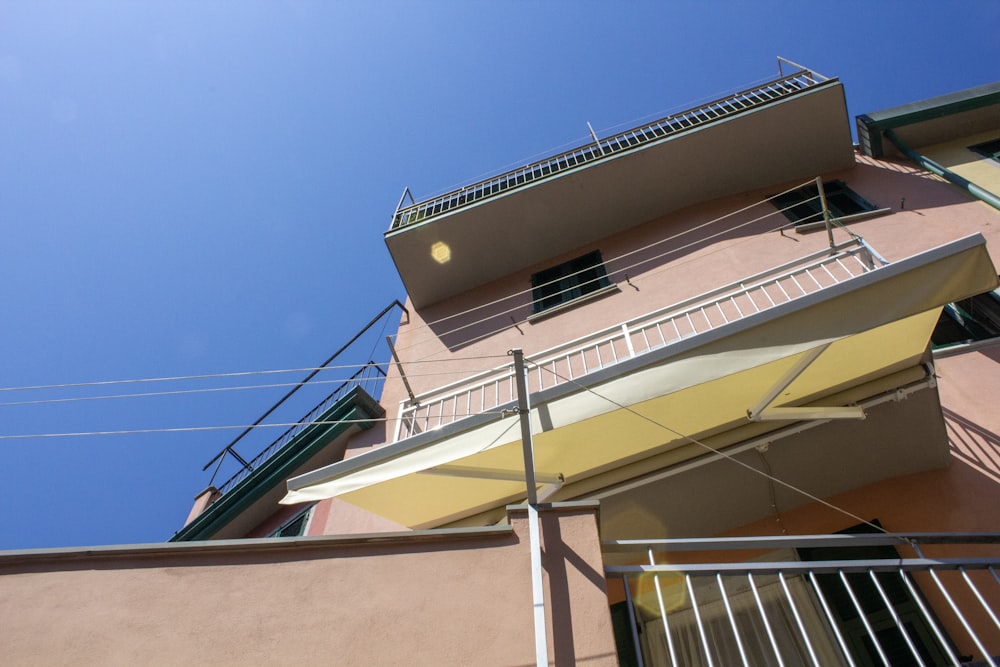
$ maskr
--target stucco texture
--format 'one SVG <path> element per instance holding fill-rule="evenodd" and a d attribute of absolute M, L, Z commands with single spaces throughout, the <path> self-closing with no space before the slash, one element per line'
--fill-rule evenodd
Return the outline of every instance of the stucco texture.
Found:
<path fill-rule="evenodd" d="M 258 540 L 241 547 L 239 541 L 154 549 L 82 551 L 68 553 L 0 554 L 0 663 L 7 665 L 355 664 L 376 665 L 534 665 L 533 619 L 526 520 L 513 517 L 512 530 L 468 531 L 428 537 L 427 533 L 338 542 L 325 538 L 292 540 L 287 548 L 261 547 Z M 616 664 L 594 509 L 544 510 L 542 518 L 550 629 L 549 652 L 555 664 Z"/>

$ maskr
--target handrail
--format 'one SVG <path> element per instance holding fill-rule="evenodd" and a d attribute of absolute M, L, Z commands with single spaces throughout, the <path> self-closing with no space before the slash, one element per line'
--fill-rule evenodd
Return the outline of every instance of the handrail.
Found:
<path fill-rule="evenodd" d="M 250 468 L 250 463 L 237 453 L 234 448 L 235 445 L 258 426 L 281 405 L 357 341 L 367 331 L 396 307 L 400 308 L 404 313 L 408 313 L 407 308 L 396 298 L 361 329 L 347 342 L 319 366 L 313 370 L 259 417 L 254 423 L 246 428 L 202 467 L 204 471 L 217 462 L 216 468 L 213 472 L 209 485 L 212 485 L 227 455 L 233 456 L 246 471 Z"/>
<path fill-rule="evenodd" d="M 755 274 L 744 279 L 577 338 L 531 356 L 533 378 L 530 390 L 534 392 L 575 378 L 701 332 L 747 316 L 877 268 L 870 248 L 857 237 L 834 247 L 835 255 L 825 249 Z M 416 395 L 400 403 L 396 440 L 497 407 L 513 399 L 512 372 L 509 365 L 502 365 Z"/>
<path fill-rule="evenodd" d="M 916 664 L 965 664 L 970 658 L 959 655 L 977 650 L 984 664 L 995 664 L 998 592 L 995 584 L 1000 584 L 1000 533 L 872 533 L 864 534 L 757 536 L 753 537 L 622 540 L 602 542 L 603 553 L 633 552 L 643 564 L 606 565 L 603 572 L 622 581 L 636 662 L 666 663 L 667 653 L 674 665 L 682 649 L 710 664 L 739 652 L 743 663 L 788 659 L 798 664 L 854 664 L 874 649 L 884 665 L 904 660 Z M 958 556 L 953 546 L 935 555 L 924 554 L 920 546 L 973 544 L 971 555 Z M 729 558 L 730 550 L 752 550 L 762 556 Z M 697 558 L 662 556 L 677 551 L 696 552 Z M 856 547 L 899 547 L 901 551 L 860 550 Z"/>
<path fill-rule="evenodd" d="M 316 423 L 319 417 L 350 390 L 356 387 L 361 387 L 367 391 L 371 384 L 378 381 L 377 376 L 386 377 L 386 372 L 375 361 L 370 361 L 357 371 L 284 432 L 258 454 L 247 462 L 244 466 L 218 487 L 220 495 L 224 494 L 283 447 L 306 428 Z"/>
<path fill-rule="evenodd" d="M 830 79 L 802 67 L 801 70 L 706 103 L 618 133 L 555 155 L 471 184 L 430 199 L 403 207 L 403 200 L 410 190 L 405 190 L 392 216 L 390 232 L 472 204 L 482 200 L 592 162 L 613 158 L 625 152 L 693 128 L 800 93 Z"/>

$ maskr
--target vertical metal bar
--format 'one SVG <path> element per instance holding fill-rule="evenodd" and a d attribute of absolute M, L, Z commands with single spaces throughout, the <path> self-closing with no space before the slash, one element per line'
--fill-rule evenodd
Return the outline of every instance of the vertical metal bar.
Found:
<path fill-rule="evenodd" d="M 723 579 L 721 574 L 717 573 L 716 578 L 720 591 L 721 596 L 726 610 L 742 662 L 745 667 L 750 667 L 743 645 L 739 629 L 732 611 L 727 592 L 724 585 Z"/>
<path fill-rule="evenodd" d="M 869 570 L 868 572 L 882 600 L 894 621 L 898 629 L 917 663 L 923 667 L 925 664 L 907 632 L 892 603 L 885 592 L 876 574 L 873 570 Z"/>
<path fill-rule="evenodd" d="M 968 586 L 980 603 L 983 608 L 990 617 L 997 628 L 1000 629 L 1000 622 L 990 606 L 983 597 L 968 575 L 964 567 L 958 567 L 959 571 Z"/>
<path fill-rule="evenodd" d="M 885 667 L 892 667 L 889 662 L 878 640 L 865 612 L 861 606 L 843 571 L 839 571 L 838 573 L 842 583 L 856 610 L 877 652 Z"/>
<path fill-rule="evenodd" d="M 691 603 L 691 607 L 695 617 L 696 625 L 708 667 L 714 667 L 714 663 L 701 617 L 693 587 L 690 575 L 685 573 L 685 581 L 688 593 Z"/>
<path fill-rule="evenodd" d="M 627 350 L 630 358 L 634 357 L 635 353 L 631 339 L 629 329 L 626 322 L 621 325 L 622 332 L 626 345 Z"/>
<path fill-rule="evenodd" d="M 755 581 L 752 574 L 748 573 L 747 575 L 754 598 L 767 635 L 779 667 L 784 667 L 784 663 L 777 643 L 758 591 Z"/>
<path fill-rule="evenodd" d="M 530 422 L 530 403 L 526 383 L 526 374 L 522 349 L 517 348 L 510 351 L 514 359 L 514 377 L 516 385 L 522 444 L 523 461 L 525 469 L 527 500 L 529 505 L 537 504 L 536 488 L 533 455 L 533 446 Z"/>
<path fill-rule="evenodd" d="M 814 572 L 809 571 L 809 576 L 813 590 L 818 599 L 826 617 L 828 627 L 832 629 L 836 637 L 844 658 L 850 667 L 856 667 L 849 648 L 840 630 L 838 621 L 834 618 L 832 613 L 819 585 Z"/>
<path fill-rule="evenodd" d="M 937 638 L 939 647 L 947 654 L 954 667 L 960 667 L 960 663 L 957 657 L 950 648 L 950 641 L 939 627 L 933 616 L 924 603 L 922 594 L 917 591 L 906 572 L 902 569 L 897 570 L 910 594 L 912 600 L 916 602 L 924 619 L 931 628 Z"/>
<path fill-rule="evenodd" d="M 931 568 L 928 572 L 949 605 L 980 652 L 984 661 L 991 665 L 996 666 L 995 662 L 979 638 L 972 629 L 970 625 L 951 596 L 943 585 L 935 571 Z M 918 547 L 914 547 L 918 554 L 923 557 Z"/>
<path fill-rule="evenodd" d="M 821 667 L 810 638 L 795 603 L 783 574 L 779 570 L 778 575 L 781 586 L 788 601 L 798 628 L 814 666 Z"/>
<path fill-rule="evenodd" d="M 398 417 L 395 430 L 394 441 L 395 442 L 399 441 L 403 426 L 404 410 L 403 404 L 401 401 L 398 413 Z"/>
<path fill-rule="evenodd" d="M 546 620 L 542 572 L 540 528 L 538 516 L 537 495 L 533 457 L 532 435 L 530 424 L 530 403 L 526 383 L 523 352 L 520 348 L 511 350 L 510 354 L 514 356 L 514 372 L 517 385 L 517 398 L 520 421 L 528 505 L 530 556 L 531 560 L 536 662 L 537 667 L 547 667 L 548 660 Z"/>
<path fill-rule="evenodd" d="M 823 285 L 819 282 L 809 269 L 807 268 L 804 272 L 811 278 L 818 288 L 822 289 Z"/>
<path fill-rule="evenodd" d="M 794 273 L 790 274 L 789 273 L 789 277 L 802 294 L 803 295 L 808 294 L 799 282 L 796 277 Z"/>
<path fill-rule="evenodd" d="M 659 579 L 659 575 L 654 575 L 654 586 L 656 591 L 659 608 L 667 645 L 672 667 L 677 667 L 678 663 L 675 649 L 670 631 L 668 620 Z M 655 565 L 654 555 L 652 549 L 648 549 L 648 553 L 650 564 Z"/>
<path fill-rule="evenodd" d="M 729 320 L 724 311 L 722 307 L 722 301 L 716 301 L 716 307 L 723 319 L 724 323 L 729 323 Z"/>
<path fill-rule="evenodd" d="M 816 183 L 822 208 L 824 220 L 828 236 L 829 243 L 832 251 L 834 250 L 835 244 L 833 236 L 831 219 L 825 192 L 821 177 L 816 177 Z"/>
<path fill-rule="evenodd" d="M 730 301 L 736 310 L 740 318 L 744 318 L 744 314 L 738 304 L 736 300 L 736 295 L 732 295 L 730 298 Z"/>
<path fill-rule="evenodd" d="M 642 648 L 639 640 L 635 606 L 632 598 L 628 579 L 627 575 L 623 575 L 622 579 L 625 592 L 630 628 L 637 659 L 638 667 L 644 667 L 644 661 L 642 655 Z"/>

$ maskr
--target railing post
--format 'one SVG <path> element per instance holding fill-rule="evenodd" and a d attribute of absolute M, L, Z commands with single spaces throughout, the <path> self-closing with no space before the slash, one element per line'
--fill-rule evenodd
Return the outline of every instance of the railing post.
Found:
<path fill-rule="evenodd" d="M 823 184 L 821 177 L 817 176 L 816 183 L 822 208 L 823 216 L 828 236 L 828 238 L 832 254 L 836 252 L 832 229 L 831 218 Z"/>

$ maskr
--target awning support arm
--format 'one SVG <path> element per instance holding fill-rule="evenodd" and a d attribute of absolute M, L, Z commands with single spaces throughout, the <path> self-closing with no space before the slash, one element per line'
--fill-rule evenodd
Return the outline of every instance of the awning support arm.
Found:
<path fill-rule="evenodd" d="M 862 408 L 858 406 L 832 407 L 809 406 L 805 407 L 771 407 L 772 402 L 798 377 L 827 350 L 831 343 L 827 343 L 809 351 L 769 389 L 759 403 L 747 410 L 748 419 L 756 421 L 831 419 L 865 419 L 865 414 Z"/>
<path fill-rule="evenodd" d="M 526 481 L 526 475 L 521 471 L 516 471 L 494 468 L 489 468 L 453 465 L 442 465 L 419 472 L 425 474 L 502 481 Z M 562 474 L 555 474 L 535 473 L 535 482 L 549 485 L 562 484 L 564 478 Z"/>

